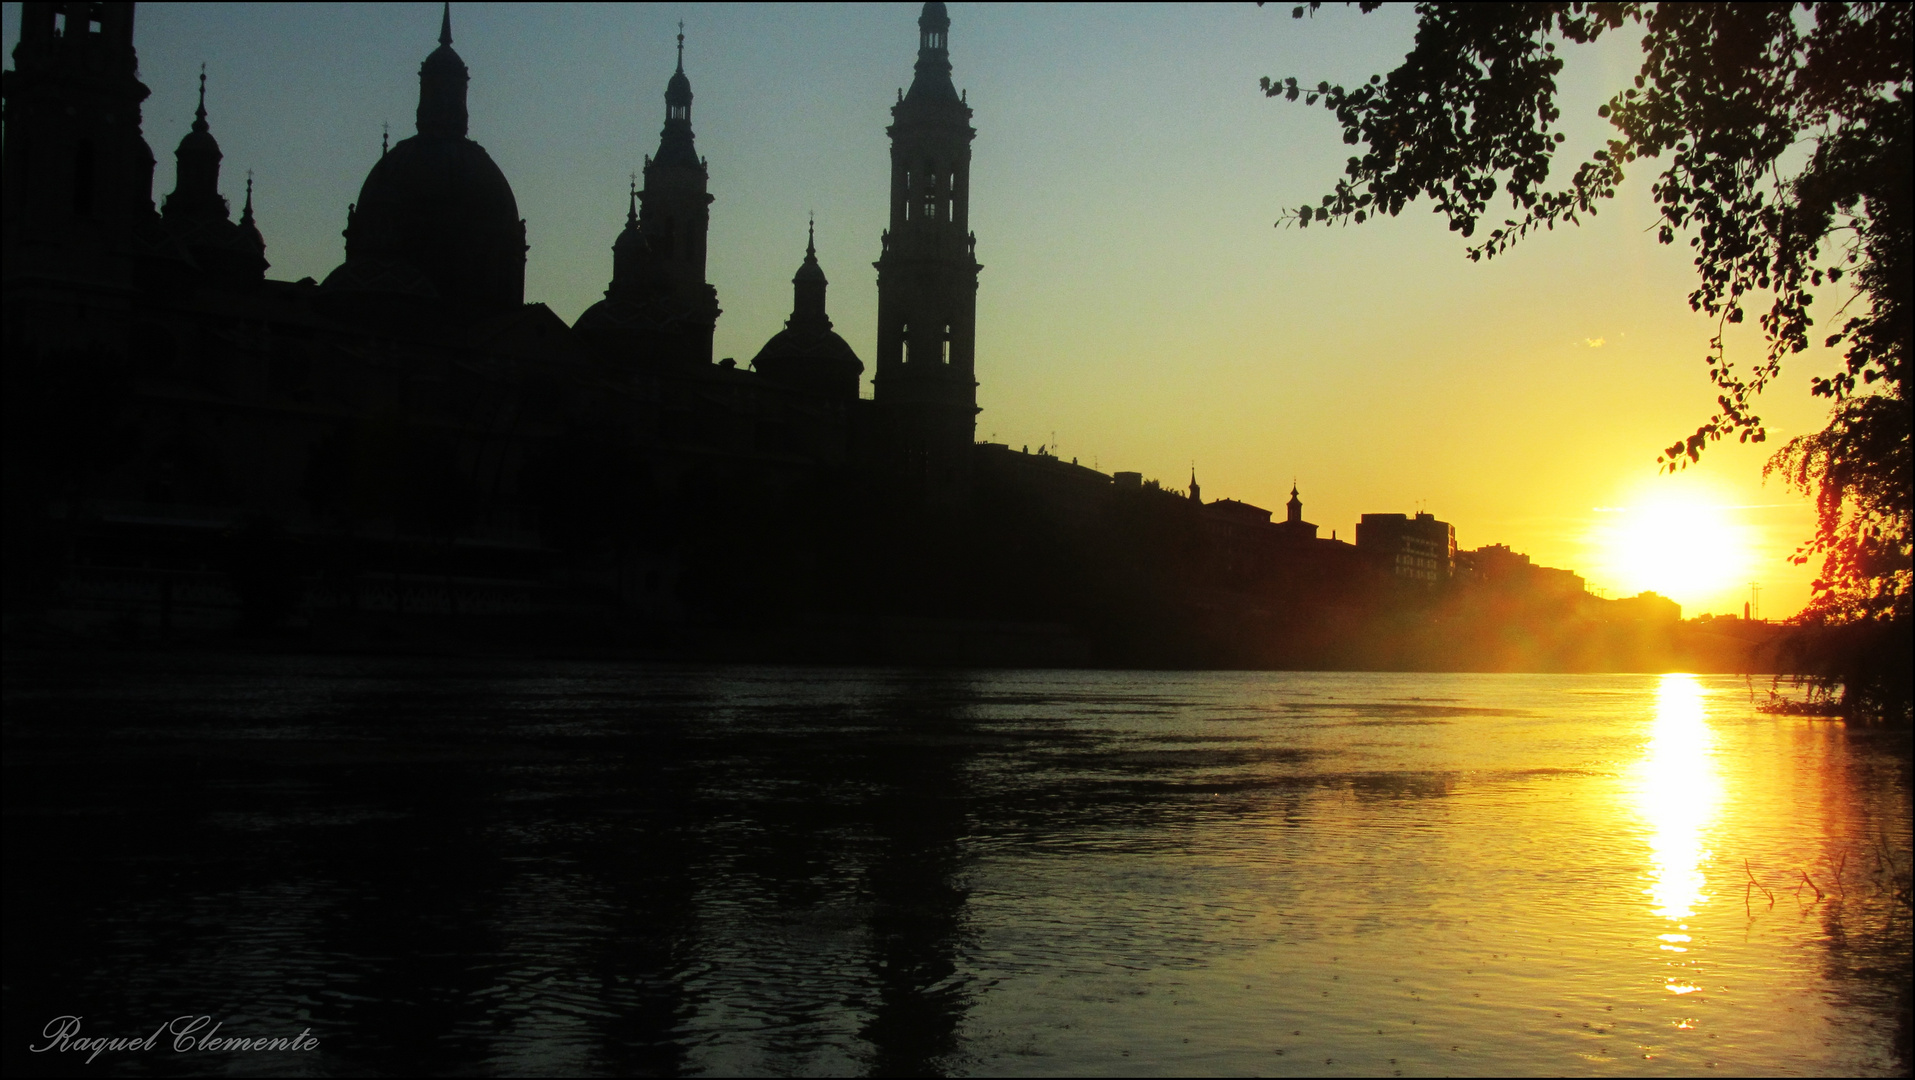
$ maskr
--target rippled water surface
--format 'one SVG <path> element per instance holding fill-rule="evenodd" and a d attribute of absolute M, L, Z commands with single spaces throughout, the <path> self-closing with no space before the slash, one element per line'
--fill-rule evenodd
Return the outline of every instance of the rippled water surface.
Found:
<path fill-rule="evenodd" d="M 1910 800 L 1907 736 L 1755 714 L 1744 680 L 1713 677 L 1044 672 L 929 673 L 462 661 L 10 655 L 5 664 L 5 1060 L 10 1072 L 570 1074 L 1875 1074 L 1908 1070 Z M 251 1054 L 31 1053 L 47 1020 L 81 1015 L 87 1035 L 145 1034 L 176 1015 L 209 1015 L 231 1036 L 313 1032 L 317 1051 Z"/>

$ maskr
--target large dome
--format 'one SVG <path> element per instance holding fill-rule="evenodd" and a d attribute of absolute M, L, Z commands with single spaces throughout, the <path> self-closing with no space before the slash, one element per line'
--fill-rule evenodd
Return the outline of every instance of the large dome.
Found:
<path fill-rule="evenodd" d="M 418 135 L 398 142 L 374 166 L 365 181 L 347 230 L 347 261 L 401 262 L 417 270 L 448 301 L 515 307 L 523 303 L 526 238 L 509 181 L 481 146 L 467 138 Z"/>
<path fill-rule="evenodd" d="M 329 275 L 326 286 L 341 291 L 380 291 L 368 283 L 403 280 L 405 268 L 416 272 L 442 300 L 458 306 L 521 307 L 524 293 L 525 232 L 509 182 L 482 147 L 467 137 L 467 69 L 453 48 L 448 4 L 443 18 L 438 47 L 421 66 L 417 134 L 391 147 L 370 170 L 346 227 L 346 263 Z"/>

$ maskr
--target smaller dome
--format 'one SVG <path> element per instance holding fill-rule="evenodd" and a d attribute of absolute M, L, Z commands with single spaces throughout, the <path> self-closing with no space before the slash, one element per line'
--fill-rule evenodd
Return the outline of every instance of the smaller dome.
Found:
<path fill-rule="evenodd" d="M 468 71 L 462 60 L 453 48 L 453 38 L 450 23 L 449 1 L 442 8 L 442 28 L 438 39 L 439 47 L 429 54 L 421 68 L 421 75 L 447 75 L 468 78 Z"/>
<path fill-rule="evenodd" d="M 650 253 L 650 247 L 643 235 L 641 230 L 633 226 L 629 226 L 621 231 L 613 246 L 613 251 L 618 254 L 633 253 Z"/>
<path fill-rule="evenodd" d="M 826 310 L 826 279 L 815 253 L 815 223 L 808 228 L 806 255 L 794 278 L 794 307 L 785 329 L 772 337 L 753 360 L 753 367 L 766 378 L 830 397 L 856 398 L 863 365 L 849 345 L 834 331 Z"/>
<path fill-rule="evenodd" d="M 636 255 L 642 252 L 649 253 L 649 245 L 644 237 L 638 221 L 636 187 L 635 182 L 628 195 L 628 217 L 624 227 L 613 246 L 614 254 Z"/>
<path fill-rule="evenodd" d="M 808 224 L 807 246 L 805 257 L 793 279 L 794 286 L 798 286 L 794 294 L 794 319 L 806 314 L 822 320 L 827 329 L 830 323 L 824 312 L 824 286 L 828 285 L 828 281 L 816 257 L 815 218 Z"/>
<path fill-rule="evenodd" d="M 752 361 L 752 366 L 762 375 L 772 380 L 832 397 L 856 398 L 864 365 L 850 345 L 833 330 L 813 326 L 802 326 L 783 330 L 771 338 Z"/>
<path fill-rule="evenodd" d="M 421 73 L 430 76 L 438 75 L 469 78 L 469 72 L 467 67 L 449 42 L 442 44 L 429 55 L 422 64 Z"/>
<path fill-rule="evenodd" d="M 211 134 L 203 115 L 195 123 L 192 130 L 181 140 L 176 153 L 180 155 L 202 155 L 217 159 L 223 156 L 216 139 Z"/>
<path fill-rule="evenodd" d="M 176 182 L 174 191 L 164 199 L 161 209 L 162 215 L 173 220 L 194 219 L 224 223 L 229 222 L 229 209 L 217 189 L 222 153 L 216 139 L 210 132 L 205 105 L 206 76 L 203 69 L 200 76 L 199 99 L 193 124 L 176 149 Z"/>
<path fill-rule="evenodd" d="M 677 37 L 677 63 L 675 72 L 668 82 L 666 94 L 666 101 L 668 105 L 668 117 L 689 119 L 689 110 L 693 96 L 689 80 L 684 71 L 684 25 L 681 20 Z M 679 109 L 684 113 L 679 116 Z"/>

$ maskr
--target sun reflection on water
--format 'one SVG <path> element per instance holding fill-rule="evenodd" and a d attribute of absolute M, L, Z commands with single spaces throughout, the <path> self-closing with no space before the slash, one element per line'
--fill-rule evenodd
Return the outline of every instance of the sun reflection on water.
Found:
<path fill-rule="evenodd" d="M 1703 847 L 1705 830 L 1713 822 L 1722 787 L 1713 759 L 1713 736 L 1705 715 L 1702 687 L 1691 674 L 1664 675 L 1657 693 L 1656 715 L 1637 790 L 1637 809 L 1649 827 L 1653 862 L 1652 883 L 1646 891 L 1659 917 L 1673 921 L 1692 917 L 1697 905 L 1706 900 L 1703 866 L 1711 853 Z M 1689 941 L 1685 935 L 1661 934 L 1668 951 L 1686 951 L 1672 943 Z"/>

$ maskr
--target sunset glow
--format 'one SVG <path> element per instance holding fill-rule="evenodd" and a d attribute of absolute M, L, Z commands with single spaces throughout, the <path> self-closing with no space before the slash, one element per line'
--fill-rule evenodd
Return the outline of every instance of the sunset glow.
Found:
<path fill-rule="evenodd" d="M 1310 521 L 1348 541 L 1360 514 L 1425 509 L 1456 525 L 1461 548 L 1501 543 L 1616 594 L 1670 589 L 1689 615 L 1740 608 L 1748 580 L 1761 579 L 1766 614 L 1786 617 L 1806 602 L 1812 571 L 1785 558 L 1814 528 L 1806 503 L 1754 520 L 1761 566 L 1728 570 L 1714 557 L 1652 557 L 1632 541 L 1628 573 L 1597 566 L 1584 542 L 1592 505 L 1636 505 L 1616 489 L 1656 483 L 1655 454 L 1714 407 L 1700 353 L 1716 326 L 1687 308 L 1695 274 L 1685 250 L 1653 243 L 1646 171 L 1601 215 L 1479 264 L 1426 208 L 1350 230 L 1273 228 L 1281 209 L 1323 194 L 1349 156 L 1331 117 L 1257 92 L 1261 74 L 1359 81 L 1399 63 L 1415 32 L 1411 8 L 1298 20 L 1258 7 L 1112 9 L 1089 21 L 1071 8 L 978 8 L 960 16 L 961 79 L 980 118 L 971 216 L 979 223 L 978 439 L 1030 446 L 1181 487 L 1194 463 L 1207 494 L 1279 509 L 1296 481 Z M 714 355 L 746 362 L 784 323 L 811 213 L 838 330 L 868 361 L 878 316 L 869 268 L 887 223 L 885 113 L 910 65 L 824 63 L 826 56 L 889 56 L 910 9 L 693 6 L 476 9 L 459 24 L 459 50 L 471 66 L 475 133 L 511 179 L 528 232 L 527 293 L 568 322 L 603 296 L 631 173 L 656 146 L 663 79 L 674 68 L 678 19 L 687 20 L 686 62 L 698 86 L 698 146 L 714 170 L 709 272 L 722 302 Z M 418 37 L 436 32 L 437 8 L 155 5 L 140 10 L 147 132 L 171 181 L 171 149 L 195 114 L 198 63 L 213 56 L 207 92 L 235 209 L 251 169 L 275 278 L 325 277 L 341 261 L 341 231 L 390 119 L 395 140 L 408 131 L 417 96 Z M 1786 378 L 1764 402 L 1769 444 L 1714 446 L 1695 470 L 1719 484 L 1722 503 L 1783 502 L 1787 494 L 1761 487 L 1760 468 L 1774 444 L 1824 423 L 1824 408 Z M 1566 162 L 1602 145 L 1613 130 L 1595 114 L 1617 72 L 1633 70 L 1632 41 L 1618 35 L 1576 55 L 1564 73 Z M 1739 592 L 1707 600 L 1680 585 L 1699 562 Z M 1729 330 L 1732 356 L 1761 350 L 1753 325 Z M 578 74 L 560 93 L 552 72 Z M 1788 378 L 1823 361 L 1811 352 Z"/>
<path fill-rule="evenodd" d="M 1650 590 L 1683 603 L 1685 617 L 1709 611 L 1732 612 L 1747 598 L 1749 582 L 1762 576 L 1765 568 L 1757 566 L 1755 531 L 1740 518 L 1750 509 L 1727 504 L 1712 488 L 1696 484 L 1673 486 L 1665 482 L 1644 485 L 1628 505 L 1597 508 L 1591 534 L 1591 582 L 1619 597 Z"/>

